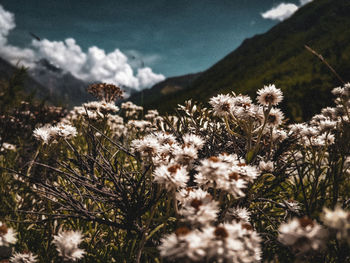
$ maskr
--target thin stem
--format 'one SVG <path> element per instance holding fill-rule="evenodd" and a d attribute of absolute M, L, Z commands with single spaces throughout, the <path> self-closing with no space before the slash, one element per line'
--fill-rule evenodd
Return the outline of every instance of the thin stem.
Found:
<path fill-rule="evenodd" d="M 305 45 L 305 48 L 310 52 L 319 58 L 331 71 L 338 79 L 343 84 L 345 84 L 345 82 L 334 69 L 334 68 L 329 65 L 329 63 L 325 60 L 321 54 L 319 54 L 314 50 L 307 45 Z"/>

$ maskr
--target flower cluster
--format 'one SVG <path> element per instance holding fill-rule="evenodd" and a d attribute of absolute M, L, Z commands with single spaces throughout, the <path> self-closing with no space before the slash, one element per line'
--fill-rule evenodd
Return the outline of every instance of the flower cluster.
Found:
<path fill-rule="evenodd" d="M 40 128 L 36 128 L 33 133 L 34 133 L 34 137 L 35 137 L 39 140 L 41 140 L 44 144 L 48 144 L 52 142 L 56 142 L 60 139 L 58 138 L 70 139 L 76 136 L 77 132 L 76 128 L 68 124 L 59 124 L 55 126 L 45 126 Z"/>
<path fill-rule="evenodd" d="M 68 261 L 75 261 L 80 259 L 84 257 L 85 251 L 83 250 L 78 248 L 79 245 L 82 241 L 82 236 L 81 232 L 77 231 L 63 231 L 54 236 L 53 244 L 55 244 L 60 256 L 65 260 Z"/>
<path fill-rule="evenodd" d="M 324 248 L 327 235 L 327 231 L 320 225 L 314 221 L 306 217 L 302 218 L 294 218 L 287 223 L 281 224 L 279 228 L 279 241 L 285 245 L 292 247 L 292 249 L 299 253 L 307 253 L 311 251 L 316 251 L 320 250 Z"/>
<path fill-rule="evenodd" d="M 94 84 L 90 85 L 87 91 L 95 97 L 99 99 L 99 100 L 103 100 L 108 102 L 115 101 L 115 100 L 123 98 L 123 91 L 118 87 L 112 84 L 102 83 L 98 83 L 100 84 Z"/>
<path fill-rule="evenodd" d="M 54 235 L 52 243 L 56 246 L 58 252 L 60 257 L 65 261 L 76 261 L 84 257 L 85 251 L 78 248 L 79 245 L 82 241 L 83 235 L 78 231 L 61 231 L 58 235 Z M 8 228 L 4 223 L 0 222 L 0 249 L 7 247 L 16 243 L 17 242 L 16 233 L 12 228 Z M 17 252 L 13 253 L 11 257 L 9 258 L 9 262 L 14 263 L 34 263 L 38 261 L 37 256 L 30 252 L 26 251 L 21 253 Z M 7 255 L 0 255 L 2 258 Z M 0 250 L 3 252 L 6 250 Z"/>
<path fill-rule="evenodd" d="M 4 223 L 0 222 L 0 247 L 3 246 L 8 246 L 11 244 L 15 244 L 17 240 L 16 236 L 16 232 L 11 228 L 8 228 Z"/>
<path fill-rule="evenodd" d="M 37 256 L 31 253 L 32 252 L 24 253 L 20 253 L 17 252 L 10 258 L 10 262 L 13 263 L 36 263 L 37 261 Z"/>
<path fill-rule="evenodd" d="M 191 230 L 185 227 L 179 228 L 174 233 L 164 237 L 161 241 L 162 243 L 159 248 L 163 257 L 178 261 L 188 259 L 194 262 L 228 262 L 232 263 L 241 262 L 260 262 L 261 258 L 261 254 L 260 245 L 261 239 L 258 234 L 254 231 L 251 225 L 247 223 L 237 222 L 227 223 L 216 226 L 206 226 L 201 229 Z"/>
<path fill-rule="evenodd" d="M 337 206 L 334 211 L 330 210 L 331 209 L 324 208 L 323 219 L 324 224 L 336 232 L 336 236 L 338 240 L 345 241 L 349 244 L 350 244 L 350 212 L 348 211 L 343 210 L 341 207 Z"/>
<path fill-rule="evenodd" d="M 326 107 L 310 120 L 303 123 L 290 124 L 278 107 L 283 99 L 282 91 L 272 84 L 258 90 L 255 102 L 249 96 L 232 94 L 220 94 L 210 99 L 208 109 L 189 101 L 183 106 L 179 106 L 178 116 L 162 117 L 156 109 L 144 113 L 143 108 L 130 102 L 124 102 L 117 108 L 112 99 L 89 102 L 75 108 L 64 118 L 53 126 L 44 126 L 34 130 L 34 137 L 49 145 L 55 142 L 63 142 L 59 152 L 51 153 L 49 147 L 44 147 L 44 154 L 37 154 L 35 158 L 52 161 L 56 166 L 43 165 L 44 169 L 28 168 L 25 177 L 32 178 L 33 171 L 43 172 L 42 180 L 35 181 L 34 189 L 51 201 L 58 212 L 57 218 L 77 218 L 79 222 L 92 222 L 105 225 L 96 232 L 92 229 L 88 238 L 96 234 L 96 242 L 106 246 L 106 252 L 113 250 L 112 257 L 131 255 L 130 260 L 137 262 L 149 262 L 150 255 L 171 261 L 198 262 L 258 262 L 272 259 L 274 252 L 278 258 L 286 251 L 288 259 L 294 254 L 298 260 L 317 262 L 322 258 L 334 258 L 340 262 L 344 259 L 327 251 L 326 247 L 339 251 L 350 244 L 350 225 L 348 183 L 350 172 L 350 111 L 350 84 L 334 89 L 336 107 Z M 80 231 L 59 231 L 52 241 L 63 261 L 76 261 L 82 259 L 87 252 L 79 247 L 83 237 Z M 0 223 L 0 246 L 9 246 L 16 241 L 15 232 Z M 15 253 L 10 262 L 33 262 L 37 260 L 33 254 Z M 107 236 L 115 238 L 108 246 L 103 238 Z M 52 171 L 52 175 L 45 176 L 47 171 Z M 63 222 L 59 229 L 67 227 Z M 159 255 L 153 247 L 158 246 Z M 340 202 L 343 208 L 335 205 Z"/>

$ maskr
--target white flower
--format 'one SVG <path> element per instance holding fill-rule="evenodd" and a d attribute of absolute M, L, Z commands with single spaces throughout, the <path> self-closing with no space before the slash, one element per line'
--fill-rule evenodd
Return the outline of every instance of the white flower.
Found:
<path fill-rule="evenodd" d="M 242 162 L 241 161 L 236 154 L 232 154 L 222 153 L 218 155 L 219 160 L 230 165 L 237 165 Z"/>
<path fill-rule="evenodd" d="M 146 157 L 153 156 L 159 151 L 160 146 L 158 141 L 156 137 L 152 135 L 148 135 L 141 139 L 136 139 L 132 141 L 131 146 L 134 150 L 135 151 L 140 153 L 142 157 Z"/>
<path fill-rule="evenodd" d="M 233 98 L 229 94 L 223 95 L 224 94 L 220 94 L 216 96 L 211 98 L 209 102 L 213 108 L 214 114 L 220 117 L 229 115 L 230 111 L 231 112 L 233 105 Z"/>
<path fill-rule="evenodd" d="M 273 172 L 274 168 L 274 165 L 272 161 L 266 161 L 268 162 L 262 161 L 260 161 L 259 164 L 259 170 L 262 172 Z"/>
<path fill-rule="evenodd" d="M 53 243 L 55 244 L 60 256 L 65 260 L 70 260 L 75 261 L 82 258 L 85 253 L 85 251 L 81 249 L 78 248 L 78 246 L 82 241 L 82 236 L 81 232 L 77 231 L 63 231 L 54 236 L 54 237 Z"/>
<path fill-rule="evenodd" d="M 287 138 L 288 136 L 285 130 L 278 128 L 273 128 L 272 132 L 272 136 L 271 138 L 273 142 L 281 142 Z"/>
<path fill-rule="evenodd" d="M 119 111 L 119 109 L 113 102 L 99 101 L 94 101 L 86 103 L 83 104 L 83 108 L 85 108 L 90 111 L 95 112 L 98 114 L 102 114 L 105 115 L 109 113 L 114 113 Z"/>
<path fill-rule="evenodd" d="M 33 263 L 37 262 L 37 256 L 34 255 L 30 252 L 26 253 L 16 253 L 10 258 L 9 262 L 12 263 Z"/>
<path fill-rule="evenodd" d="M 279 228 L 279 233 L 278 240 L 285 245 L 290 247 L 294 250 L 301 253 L 305 253 L 309 252 L 313 250 L 316 251 L 324 248 L 327 235 L 327 231 L 320 225 L 314 221 L 308 218 L 304 217 L 305 218 L 294 218 L 287 223 L 281 224 Z"/>
<path fill-rule="evenodd" d="M 340 206 L 336 206 L 335 210 L 333 211 L 329 209 L 325 208 L 323 209 L 322 220 L 326 226 L 327 226 L 335 230 L 336 232 L 337 239 L 341 240 L 345 240 L 350 246 L 350 213 L 347 211 L 343 210 Z"/>
<path fill-rule="evenodd" d="M 143 109 L 143 107 L 141 106 L 136 105 L 131 102 L 132 101 L 128 101 L 126 102 L 121 104 L 121 108 L 125 110 L 129 110 L 142 111 Z"/>
<path fill-rule="evenodd" d="M 240 221 L 244 223 L 249 223 L 251 213 L 245 208 L 238 207 L 229 208 L 225 216 L 225 221 L 228 222 L 232 222 L 232 220 Z"/>
<path fill-rule="evenodd" d="M 239 95 L 232 98 L 233 105 L 236 107 L 249 108 L 250 108 L 251 104 L 252 106 L 252 101 L 250 97 L 248 96 L 243 95 Z"/>
<path fill-rule="evenodd" d="M 273 85 L 264 86 L 264 88 L 259 90 L 258 89 L 257 95 L 258 93 L 258 100 L 260 104 L 266 106 L 273 105 L 273 106 L 277 105 L 282 101 L 283 97 L 281 90 L 276 88 L 275 85 L 271 84 Z"/>
<path fill-rule="evenodd" d="M 184 145 L 187 146 L 192 146 L 199 150 L 204 146 L 205 142 L 200 136 L 193 134 L 185 134 L 183 137 Z"/>
<path fill-rule="evenodd" d="M 239 173 L 239 177 L 247 181 L 248 182 L 253 182 L 259 175 L 257 168 L 254 166 L 248 165 L 244 163 L 246 162 L 241 162 L 234 167 L 232 167 L 232 170 Z"/>
<path fill-rule="evenodd" d="M 77 135 L 77 131 L 76 128 L 70 125 L 64 124 L 60 124 L 51 128 L 51 135 L 54 136 L 54 135 L 68 139 L 69 139 L 76 136 Z"/>
<path fill-rule="evenodd" d="M 1 151 L 6 150 L 12 151 L 16 151 L 16 146 L 12 144 L 4 142 L 4 143 L 2 144 Z"/>
<path fill-rule="evenodd" d="M 196 169 L 199 173 L 195 175 L 196 180 L 195 181 L 200 185 L 205 185 L 212 186 L 219 178 L 223 179 L 228 172 L 230 168 L 230 165 L 226 162 L 221 161 L 220 157 L 213 156 L 207 159 L 203 160 L 202 160 L 200 164 Z"/>
<path fill-rule="evenodd" d="M 36 128 L 33 133 L 36 138 L 43 141 L 46 144 L 53 140 L 54 141 L 60 137 L 64 138 L 69 139 L 76 136 L 77 134 L 76 128 L 70 125 L 66 124 L 59 124 L 56 126 L 45 126 L 40 128 Z"/>
<path fill-rule="evenodd" d="M 329 107 L 325 107 L 327 108 L 323 108 L 321 111 L 322 114 L 327 117 L 332 119 L 336 115 L 336 111 L 335 108 Z"/>
<path fill-rule="evenodd" d="M 317 114 L 313 116 L 310 122 L 310 124 L 315 125 L 319 125 L 320 122 L 323 121 L 327 120 L 328 118 L 322 114 Z"/>
<path fill-rule="evenodd" d="M 147 114 L 145 114 L 144 118 L 150 121 L 154 120 L 155 119 L 159 116 L 159 112 L 156 110 L 149 110 L 148 109 Z"/>
<path fill-rule="evenodd" d="M 302 130 L 301 128 L 300 135 L 303 137 L 311 137 L 315 136 L 319 134 L 319 132 L 316 128 L 307 126 L 306 124 Z"/>
<path fill-rule="evenodd" d="M 185 165 L 190 166 L 198 156 L 198 149 L 192 146 L 186 146 L 184 147 L 176 148 L 175 152 L 174 153 L 175 157 L 175 161 L 183 165 Z"/>
<path fill-rule="evenodd" d="M 344 88 L 340 87 L 337 87 L 335 88 L 331 91 L 333 95 L 338 96 L 338 97 L 343 96 L 345 92 Z"/>
<path fill-rule="evenodd" d="M 182 205 L 189 201 L 187 200 L 200 199 L 205 198 L 208 194 L 208 192 L 201 189 L 201 188 L 188 187 L 180 189 L 176 194 L 176 197 L 177 199 Z"/>
<path fill-rule="evenodd" d="M 337 123 L 336 121 L 332 121 L 328 119 L 321 121 L 319 127 L 320 125 L 320 128 L 324 131 L 329 131 L 337 128 Z"/>
<path fill-rule="evenodd" d="M 108 117 L 108 121 L 109 123 L 118 124 L 124 124 L 124 120 L 121 116 L 117 115 L 112 115 Z"/>
<path fill-rule="evenodd" d="M 123 118 L 118 115 L 109 115 L 107 121 L 108 125 L 113 132 L 113 135 L 117 137 L 121 137 L 122 135 L 126 134 L 127 130 L 127 128 L 125 127 Z"/>
<path fill-rule="evenodd" d="M 172 190 L 177 189 L 182 187 L 186 187 L 186 183 L 188 182 L 189 178 L 186 168 L 187 167 L 181 166 L 178 164 L 171 163 L 167 165 L 162 165 L 156 168 L 153 174 L 154 176 L 154 181 L 162 185 L 164 185 L 167 190 Z"/>
<path fill-rule="evenodd" d="M 167 143 L 160 146 L 156 155 L 152 157 L 153 165 L 154 163 L 157 167 L 158 166 L 162 164 L 168 164 L 174 157 L 174 153 L 179 150 L 180 146 L 175 142 L 176 143 L 168 144 Z"/>
<path fill-rule="evenodd" d="M 261 111 L 260 108 L 256 105 L 253 104 L 248 107 L 236 107 L 233 109 L 233 113 L 237 119 L 244 119 L 244 120 L 253 118 L 253 120 L 260 120 L 261 116 L 262 116 L 260 112 Z"/>
<path fill-rule="evenodd" d="M 140 131 L 148 131 L 151 126 L 152 128 L 152 123 L 148 121 L 142 120 L 129 120 L 127 124 L 127 127 L 131 129 L 134 129 Z"/>
<path fill-rule="evenodd" d="M 323 134 L 316 136 L 312 137 L 308 140 L 305 140 L 304 144 L 308 146 L 321 147 L 327 146 L 333 144 L 335 141 L 335 136 L 332 134 L 327 133 L 323 133 Z"/>
<path fill-rule="evenodd" d="M 47 127 L 43 126 L 45 127 L 37 128 L 35 129 L 33 133 L 35 138 L 36 138 L 43 141 L 43 143 L 48 144 L 49 140 L 50 140 L 52 135 L 51 132 L 51 127 Z"/>
<path fill-rule="evenodd" d="M 189 259 L 198 262 L 203 262 L 203 260 L 206 255 L 206 251 L 209 244 L 207 240 L 201 231 L 197 230 L 192 231 L 185 227 L 181 227 L 176 230 L 175 233 L 168 235 L 161 239 L 161 244 L 158 248 L 160 252 L 161 257 L 166 258 L 172 260 L 187 260 Z"/>
<path fill-rule="evenodd" d="M 100 105 L 99 101 L 92 101 L 90 102 L 85 103 L 81 106 L 84 106 L 81 108 L 85 109 L 86 108 L 88 110 L 94 111 L 98 111 L 100 106 Z"/>
<path fill-rule="evenodd" d="M 257 121 L 261 122 L 259 121 L 264 117 L 260 114 L 264 111 L 262 111 L 261 107 L 254 104 L 252 104 L 251 98 L 247 96 L 238 95 L 238 96 L 233 97 L 233 107 L 231 111 L 234 116 L 238 119 L 240 119 L 246 121 L 250 120 Z"/>
<path fill-rule="evenodd" d="M 185 221 L 190 223 L 193 226 L 202 226 L 210 223 L 214 221 L 217 217 L 219 210 L 218 202 L 214 200 L 210 194 L 200 189 L 197 190 L 193 190 L 191 194 L 186 198 L 185 197 L 183 201 L 183 205 L 178 214 L 185 216 Z"/>
<path fill-rule="evenodd" d="M 17 240 L 16 236 L 16 232 L 11 228 L 8 228 L 4 223 L 0 222 L 0 246 L 10 246 L 10 244 L 15 244 Z"/>
<path fill-rule="evenodd" d="M 261 258 L 261 250 L 260 245 L 261 239 L 258 234 L 254 231 L 252 226 L 248 223 L 240 222 L 234 222 L 230 224 L 221 224 L 216 227 L 209 226 L 203 229 L 204 234 L 207 236 L 206 239 L 210 239 L 209 246 L 207 250 L 207 259 L 216 262 L 226 262 L 231 263 L 242 262 L 246 263 L 255 262 L 260 262 Z"/>
<path fill-rule="evenodd" d="M 154 136 L 158 141 L 160 145 L 162 145 L 166 144 L 171 145 L 176 143 L 176 139 L 175 136 L 169 133 L 161 132 L 156 132 L 154 135 Z"/>
<path fill-rule="evenodd" d="M 251 97 L 239 95 L 232 98 L 233 109 L 231 110 L 234 116 L 239 119 L 244 118 L 252 118 L 250 117 L 257 118 L 259 115 L 259 107 L 256 105 L 252 104 Z"/>
<path fill-rule="evenodd" d="M 123 104 L 122 102 L 121 107 L 125 112 L 126 117 L 133 117 L 138 115 L 143 109 L 143 107 L 142 106 L 138 106 L 129 101 L 124 103 Z"/>
<path fill-rule="evenodd" d="M 321 145 L 325 145 L 330 146 L 328 145 L 334 144 L 335 140 L 335 136 L 332 134 L 326 133 L 324 133 L 319 136 L 318 137 L 319 141 L 320 139 Z"/>
<path fill-rule="evenodd" d="M 113 113 L 118 112 L 119 110 L 119 108 L 113 103 L 115 102 L 111 102 L 101 101 L 99 103 L 99 111 L 104 114 Z"/>
<path fill-rule="evenodd" d="M 270 112 L 268 113 L 267 120 L 266 119 L 267 126 L 273 127 L 277 127 L 277 126 L 281 125 L 284 118 L 284 115 L 280 109 L 275 108 L 271 108 Z"/>
<path fill-rule="evenodd" d="M 208 226 L 204 227 L 202 231 L 196 230 L 191 230 L 185 227 L 182 227 L 176 230 L 175 233 L 169 235 L 162 239 L 159 247 L 161 256 L 177 262 L 189 260 L 196 262 L 222 262 L 233 263 L 240 262 L 244 263 L 259 262 L 261 259 L 261 251 L 260 244 L 261 240 L 250 224 L 244 223 L 234 223 L 230 224 L 222 224 L 216 227 Z"/>
<path fill-rule="evenodd" d="M 245 193 L 241 190 L 246 188 L 246 185 L 247 181 L 242 177 L 241 170 L 238 166 L 233 166 L 233 167 L 227 170 L 226 171 L 226 172 L 223 176 L 216 179 L 216 187 L 219 189 L 223 190 L 228 193 L 230 193 L 233 197 L 237 198 L 245 196 Z"/>
<path fill-rule="evenodd" d="M 217 157 L 213 156 L 207 159 L 201 161 L 200 165 L 195 169 L 199 172 L 195 176 L 195 182 L 204 187 L 211 187 L 215 185 L 219 189 L 226 191 L 228 193 L 232 194 L 235 198 L 244 196 L 245 195 L 242 191 L 246 186 L 247 182 L 251 182 L 259 176 L 258 172 L 256 168 L 252 166 L 245 164 L 244 160 L 238 160 L 237 155 L 230 155 L 222 154 Z"/>
<path fill-rule="evenodd" d="M 298 135 L 304 130 L 308 127 L 307 126 L 305 123 L 296 123 L 298 124 L 293 124 L 289 125 L 289 128 L 291 132 L 296 134 L 297 135 Z"/>

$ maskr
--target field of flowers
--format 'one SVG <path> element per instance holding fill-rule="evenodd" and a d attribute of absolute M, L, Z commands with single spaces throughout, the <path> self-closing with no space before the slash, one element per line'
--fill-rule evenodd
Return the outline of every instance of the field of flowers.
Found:
<path fill-rule="evenodd" d="M 249 97 L 239 94 L 220 94 L 210 99 L 208 108 L 189 100 L 178 107 L 176 116 L 160 116 L 156 109 L 143 112 L 143 108 L 126 101 L 118 107 L 115 103 L 122 95 L 120 88 L 107 84 L 95 84 L 88 89 L 98 100 L 88 102 L 67 112 L 61 109 L 22 102 L 15 112 L 2 116 L 0 146 L 0 262 L 223 262 L 350 262 L 350 168 L 350 83 L 334 89 L 335 107 L 325 108 L 306 123 L 288 123 L 278 105 L 284 99 L 281 90 L 270 84 L 258 90 L 255 102 Z"/>

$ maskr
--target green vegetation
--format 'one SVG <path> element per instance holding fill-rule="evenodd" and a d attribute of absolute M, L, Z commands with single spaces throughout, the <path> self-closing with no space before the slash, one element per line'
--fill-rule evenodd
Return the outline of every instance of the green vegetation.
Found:
<path fill-rule="evenodd" d="M 284 92 L 286 99 L 281 106 L 288 117 L 292 120 L 300 121 L 308 119 L 322 108 L 331 104 L 330 90 L 334 87 L 342 84 L 319 59 L 305 49 L 303 45 L 308 45 L 322 55 L 335 69 L 345 81 L 350 81 L 350 15 L 350 2 L 346 0 L 317 0 L 305 6 L 299 10 L 289 19 L 277 25 L 265 34 L 255 36 L 244 41 L 241 46 L 203 73 L 195 80 L 186 89 L 163 96 L 156 100 L 147 97 L 145 93 L 143 106 L 147 108 L 156 108 L 161 112 L 170 112 L 178 104 L 190 98 L 202 102 L 207 102 L 210 97 L 218 93 L 227 93 L 231 92 L 254 95 L 257 89 L 269 84 L 273 83 Z"/>
<path fill-rule="evenodd" d="M 350 50 L 345 44 L 350 42 L 349 1 L 318 0 L 297 12 L 295 16 L 262 35 L 245 41 L 242 46 L 204 73 L 176 78 L 161 83 L 148 93 L 154 92 L 162 101 L 157 107 L 163 111 L 188 97 L 203 100 L 205 105 L 188 100 L 184 105 L 172 108 L 177 114 L 163 116 L 156 110 L 147 110 L 130 102 L 123 102 L 119 107 L 114 104 L 122 95 L 120 88 L 106 83 L 91 85 L 87 91 L 98 99 L 73 108 L 69 113 L 58 107 L 49 106 L 24 93 L 25 68 L 18 69 L 10 78 L 0 80 L 0 262 L 91 262 L 156 263 L 177 262 L 350 262 L 350 83 L 329 91 L 340 82 L 319 59 L 304 48 L 305 43 L 322 54 L 344 79 L 348 81 Z M 289 125 L 284 113 L 292 120 L 312 119 L 307 122 Z M 179 87 L 177 92 L 169 93 L 171 84 Z M 336 106 L 318 110 L 332 102 Z M 251 97 L 237 93 L 248 93 Z M 237 94 L 216 94 L 233 92 Z"/>
<path fill-rule="evenodd" d="M 308 123 L 285 125 L 283 113 L 278 107 L 283 100 L 283 93 L 273 85 L 260 89 L 255 104 L 249 96 L 220 94 L 210 99 L 210 109 L 189 101 L 177 108 L 177 115 L 163 117 L 155 109 L 143 114 L 143 108 L 130 102 L 122 103 L 120 108 L 113 103 L 122 93 L 119 87 L 104 83 L 91 86 L 87 91 L 99 99 L 74 108 L 67 115 L 59 108 L 47 107 L 34 101 L 23 102 L 21 93 L 23 69 L 16 76 L 0 84 L 0 99 L 11 106 L 3 107 L 1 119 L 8 124 L 0 126 L 2 139 L 0 149 L 0 261 L 15 263 L 20 262 L 124 262 L 214 262 L 256 262 L 278 260 L 275 262 L 349 262 L 350 231 L 349 174 L 350 160 L 350 84 L 332 90 L 337 107 L 325 109 Z"/>

